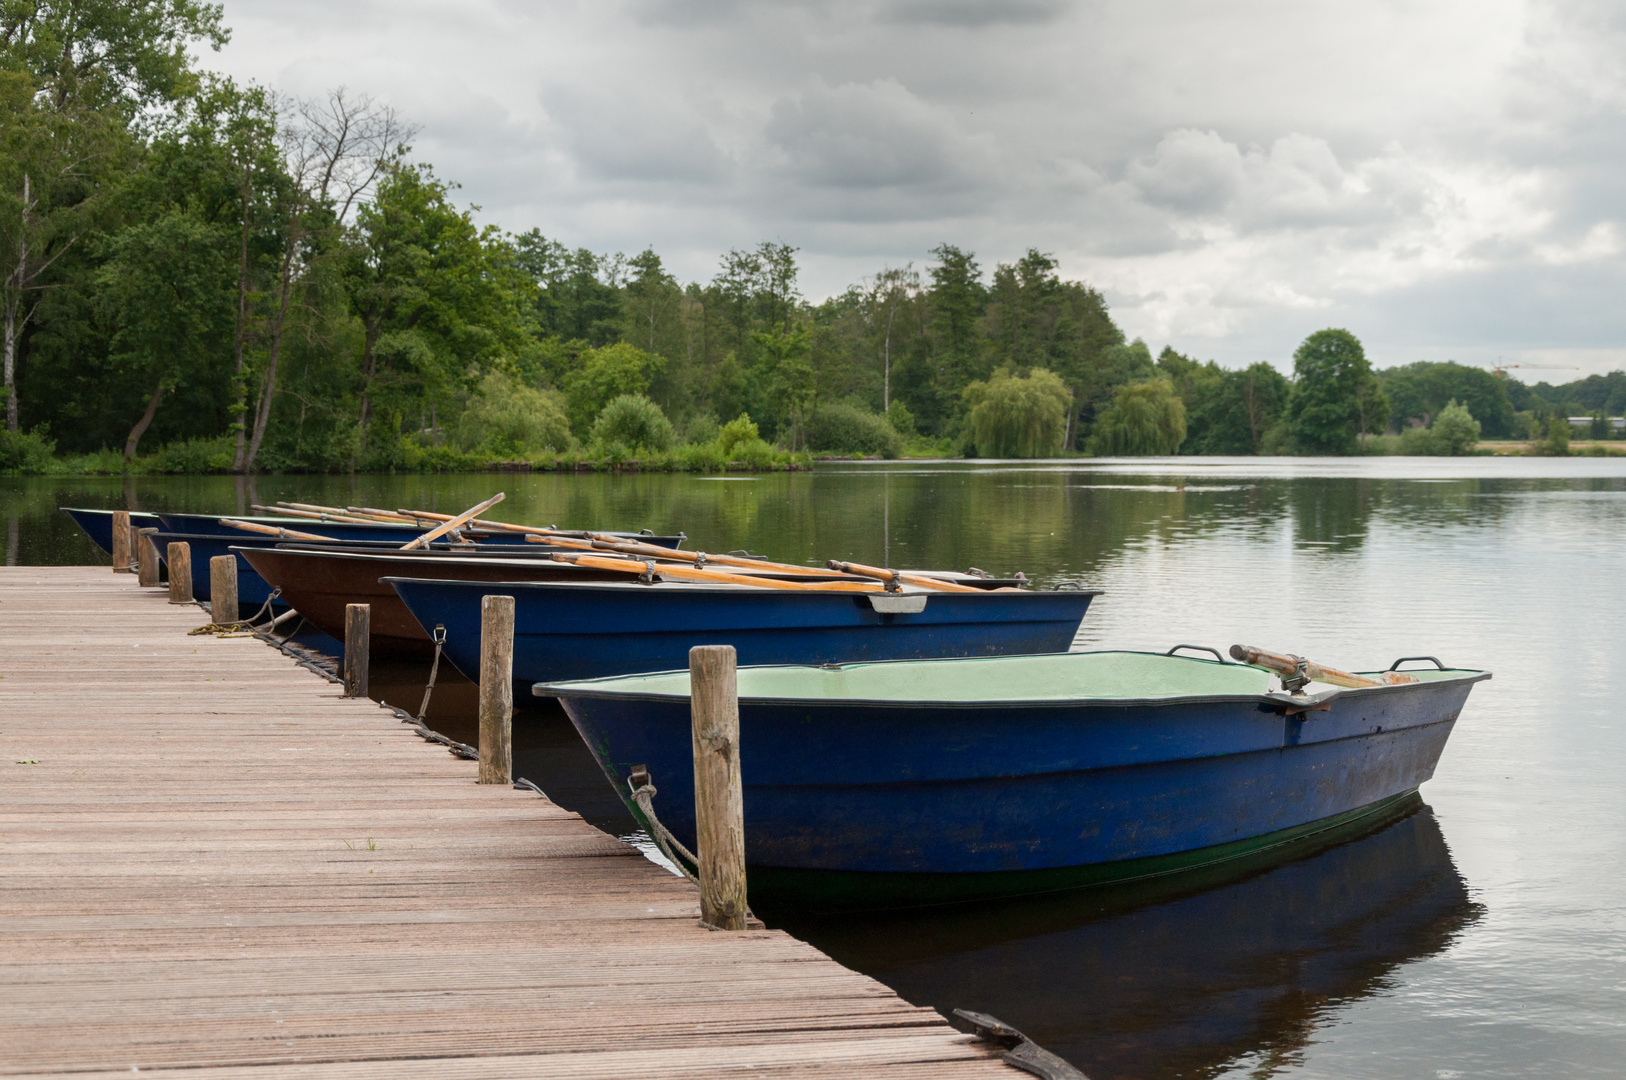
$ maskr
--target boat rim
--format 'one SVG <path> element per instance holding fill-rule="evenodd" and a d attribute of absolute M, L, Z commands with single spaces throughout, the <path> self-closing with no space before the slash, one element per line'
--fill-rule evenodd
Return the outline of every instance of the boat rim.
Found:
<path fill-rule="evenodd" d="M 398 583 L 438 586 L 468 586 L 488 590 L 499 587 L 525 588 L 541 591 L 555 588 L 588 590 L 610 588 L 627 590 L 648 588 L 656 583 L 668 592 L 698 593 L 713 592 L 726 595 L 807 595 L 811 590 L 778 588 L 743 584 L 665 580 L 649 584 L 640 580 L 576 582 L 564 581 L 478 581 L 458 579 L 422 578 L 394 575 L 379 577 L 380 581 L 393 586 Z M 891 595 L 919 595 L 945 599 L 971 596 L 1032 597 L 1049 596 L 1100 596 L 1104 590 L 1090 588 L 1059 590 L 1024 589 L 1008 591 L 979 590 L 973 593 L 944 592 L 925 587 L 902 584 Z M 827 590 L 816 595 L 847 597 L 888 595 L 884 588 L 873 591 L 849 591 Z M 873 584 L 881 586 L 882 582 L 876 579 Z"/>
<path fill-rule="evenodd" d="M 960 699 L 781 696 L 739 693 L 736 700 L 742 704 L 809 707 L 823 705 L 905 709 L 927 707 L 942 709 L 981 709 L 995 706 L 1030 708 L 1115 708 L 1193 704 L 1250 703 L 1285 712 L 1299 712 L 1310 718 L 1313 710 L 1349 696 L 1361 697 L 1428 686 L 1473 684 L 1493 678 L 1491 671 L 1463 668 L 1438 668 L 1439 677 L 1415 682 L 1361 687 L 1332 687 L 1310 695 L 1294 696 L 1279 690 L 1256 694 L 1177 694 L 1149 697 L 996 698 Z M 1258 666 L 1141 650 L 1082 650 L 1021 656 L 954 657 L 822 665 L 743 665 L 738 671 L 837 670 L 905 664 L 911 665 L 960 664 L 1080 656 L 1129 655 L 1275 673 Z M 609 684 L 688 674 L 683 668 L 665 671 L 606 676 L 591 679 L 533 683 L 532 694 L 539 697 L 671 702 L 690 700 L 689 692 L 613 689 Z M 1354 673 L 1374 676 L 1381 672 Z"/>

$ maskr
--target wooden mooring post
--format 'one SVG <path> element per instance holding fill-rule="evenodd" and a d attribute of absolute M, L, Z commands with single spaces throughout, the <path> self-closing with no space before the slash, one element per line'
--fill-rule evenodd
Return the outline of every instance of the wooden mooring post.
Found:
<path fill-rule="evenodd" d="M 127 511 L 120 510 L 113 513 L 111 532 L 111 552 L 112 568 L 115 573 L 129 573 L 132 569 L 132 563 L 130 541 L 130 517 Z"/>
<path fill-rule="evenodd" d="M 194 602 L 194 596 L 191 572 L 190 545 L 186 542 L 169 542 L 167 546 L 167 559 L 169 574 L 169 603 L 174 604 L 189 604 Z"/>
<path fill-rule="evenodd" d="M 342 677 L 343 683 L 342 697 L 367 697 L 369 692 L 370 644 L 370 604 L 347 604 L 345 611 L 345 634 Z"/>
<path fill-rule="evenodd" d="M 219 627 L 237 622 L 239 617 L 238 582 L 238 569 L 235 555 L 213 556 L 210 560 L 211 604 L 211 621 Z"/>
<path fill-rule="evenodd" d="M 138 529 L 136 537 L 138 580 L 138 587 L 156 587 L 160 585 L 160 564 L 154 538 L 159 531 L 155 527 Z"/>
<path fill-rule="evenodd" d="M 479 686 L 479 783 L 512 785 L 512 680 L 515 615 L 515 598 L 507 595 L 486 595 L 481 601 L 481 640 Z"/>
<path fill-rule="evenodd" d="M 745 866 L 742 781 L 739 754 L 739 727 L 736 650 L 732 645 L 696 646 L 690 650 L 691 704 L 698 871 L 701 896 L 701 923 L 719 930 L 745 930 L 747 925 L 747 888 Z"/>

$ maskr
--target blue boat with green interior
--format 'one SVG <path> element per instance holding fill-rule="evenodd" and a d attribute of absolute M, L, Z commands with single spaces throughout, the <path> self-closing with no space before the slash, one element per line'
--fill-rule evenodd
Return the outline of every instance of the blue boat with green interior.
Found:
<path fill-rule="evenodd" d="M 812 907 L 907 906 L 1046 892 L 1155 876 L 1236 858 L 1385 812 L 1429 780 L 1471 688 L 1489 672 L 1443 667 L 1406 672 L 1414 681 L 1350 689 L 1312 683 L 1293 693 L 1267 668 L 1171 654 L 1098 650 L 1057 655 L 819 666 L 740 667 L 738 685 L 746 851 L 752 895 Z M 695 826 L 688 671 L 537 685 L 536 695 L 557 697 L 610 780 L 626 799 L 630 776 L 643 769 L 658 790 L 654 812 L 679 840 L 693 847 Z"/>
<path fill-rule="evenodd" d="M 112 518 L 116 510 L 61 507 L 99 549 L 110 556 L 112 549 Z M 134 511 L 130 511 L 130 522 L 139 528 L 160 527 L 160 522 L 156 514 Z"/>
<path fill-rule="evenodd" d="M 995 656 L 1066 651 L 1097 591 L 1004 589 L 972 592 L 929 592 L 909 587 L 896 592 L 849 592 L 680 582 L 467 581 L 386 576 L 379 579 L 392 587 L 425 630 L 445 627 L 445 655 L 464 675 L 475 678 L 479 669 L 481 599 L 489 594 L 515 597 L 513 677 L 522 689 L 538 682 L 668 670 L 687 664 L 690 647 L 703 644 L 734 645 L 742 664 L 837 663 L 930 657 Z"/>

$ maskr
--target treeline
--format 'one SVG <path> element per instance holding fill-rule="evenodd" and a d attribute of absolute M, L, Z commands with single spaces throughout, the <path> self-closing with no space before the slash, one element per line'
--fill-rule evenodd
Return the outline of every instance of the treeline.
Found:
<path fill-rule="evenodd" d="M 709 282 L 679 282 L 654 250 L 605 256 L 541 235 L 478 226 L 452 185 L 410 154 L 411 128 L 374 100 L 337 90 L 319 101 L 292 100 L 197 69 L 189 50 L 226 41 L 218 7 L 189 0 L 9 4 L 0 13 L 0 265 L 3 272 L 6 433 L 0 436 L 0 470 L 45 468 L 55 455 L 77 455 L 87 471 L 314 471 L 465 468 L 505 459 L 663 460 L 681 467 L 777 463 L 796 453 L 1040 455 L 1063 453 L 1350 453 L 1370 434 L 1433 426 L 1453 401 L 1489 436 L 1544 430 L 1550 416 L 1588 402 L 1619 412 L 1626 376 L 1565 394 L 1454 365 L 1419 365 L 1374 373 L 1352 334 L 1322 330 L 1300 347 L 1291 379 L 1263 362 L 1239 372 L 1125 339 L 1096 289 L 1061 277 L 1057 260 L 1037 250 L 985 269 L 973 253 L 947 243 L 816 304 L 800 292 L 796 248 L 775 241 L 725 253 Z"/>

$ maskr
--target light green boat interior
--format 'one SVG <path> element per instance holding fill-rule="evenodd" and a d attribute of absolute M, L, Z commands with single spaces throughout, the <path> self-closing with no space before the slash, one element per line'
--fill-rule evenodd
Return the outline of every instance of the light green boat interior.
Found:
<path fill-rule="evenodd" d="M 862 663 L 825 667 L 799 666 L 742 667 L 738 673 L 738 697 L 745 699 L 974 703 L 994 701 L 1145 700 L 1258 696 L 1278 687 L 1271 672 L 1257 667 L 1152 653 L 1103 651 L 1006 657 Z M 689 672 L 680 671 L 547 684 L 546 693 L 561 695 L 688 697 Z M 1472 673 L 1459 670 L 1408 670 L 1422 681 L 1437 681 Z M 1329 689 L 1312 683 L 1312 689 Z"/>

